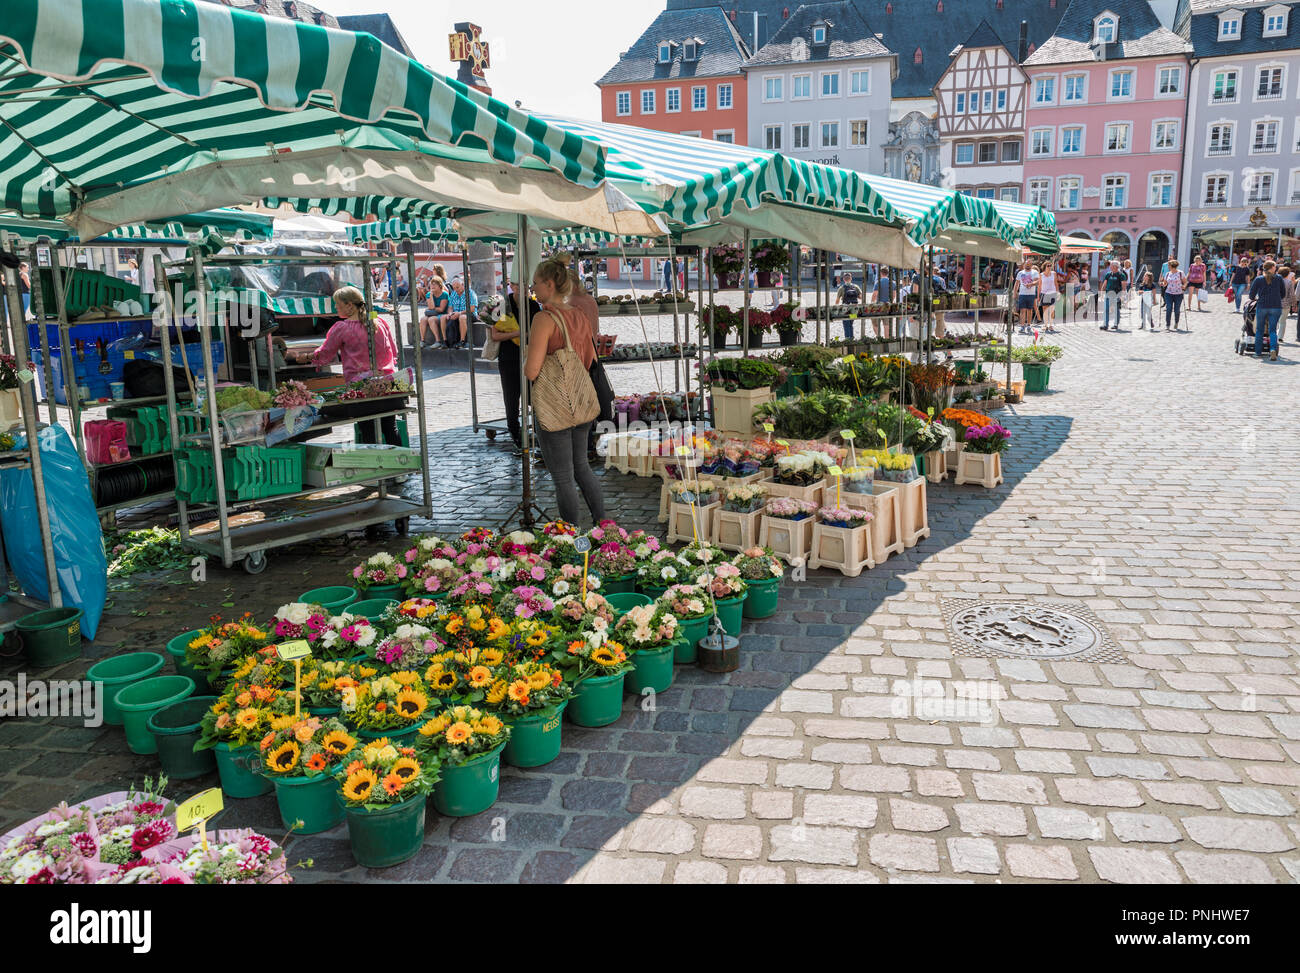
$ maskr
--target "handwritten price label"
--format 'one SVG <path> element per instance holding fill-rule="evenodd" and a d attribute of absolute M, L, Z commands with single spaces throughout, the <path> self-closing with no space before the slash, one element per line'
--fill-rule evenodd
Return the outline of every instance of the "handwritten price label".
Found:
<path fill-rule="evenodd" d="M 585 554 L 591 550 L 591 542 L 589 538 L 585 537 L 577 537 L 574 542 L 574 547 L 577 552 Z"/>
<path fill-rule="evenodd" d="M 843 471 L 841 467 L 837 465 L 833 465 L 828 468 L 828 472 L 832 475 L 838 477 L 843 475 Z"/>
<path fill-rule="evenodd" d="M 176 810 L 177 830 L 182 833 L 210 819 L 224 808 L 223 793 L 219 786 L 201 792 L 183 803 Z"/>
<path fill-rule="evenodd" d="M 692 504 L 695 503 L 697 498 L 695 492 L 686 491 L 681 494 L 681 502 L 688 504 Z"/>
<path fill-rule="evenodd" d="M 855 439 L 855 432 L 850 429 L 842 429 L 840 432 L 840 437 L 846 441 L 851 441 Z"/>
<path fill-rule="evenodd" d="M 303 659 L 311 655 L 311 649 L 309 643 L 304 640 L 293 640 L 282 643 L 277 646 L 277 655 L 281 661 L 294 661 Z"/>
<path fill-rule="evenodd" d="M 33 372 L 25 368 L 23 368 L 16 373 L 20 382 L 25 383 L 30 383 L 34 378 Z"/>
<path fill-rule="evenodd" d="M 853 363 L 856 359 L 855 354 L 849 354 L 844 356 L 841 360 L 847 363 Z"/>
<path fill-rule="evenodd" d="M 789 445 L 788 441 L 783 439 L 775 441 L 776 445 L 784 447 L 788 449 Z"/>
<path fill-rule="evenodd" d="M 693 455 L 693 451 L 690 447 L 684 446 L 678 446 L 675 451 L 678 456 L 689 456 Z"/>
<path fill-rule="evenodd" d="M 770 434 L 774 432 L 774 423 L 764 423 L 762 427 L 764 431 Z"/>

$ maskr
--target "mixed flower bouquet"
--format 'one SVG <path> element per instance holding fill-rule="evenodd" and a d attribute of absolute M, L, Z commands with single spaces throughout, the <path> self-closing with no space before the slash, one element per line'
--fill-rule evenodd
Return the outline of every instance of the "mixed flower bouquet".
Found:
<path fill-rule="evenodd" d="M 298 602 L 282 605 L 275 613 L 271 627 L 277 642 L 292 640 L 305 640 L 312 644 L 313 650 L 329 626 L 330 615 L 322 606 Z"/>
<path fill-rule="evenodd" d="M 713 596 L 716 600 L 725 600 L 743 595 L 747 590 L 748 586 L 736 565 L 725 561 L 716 565 L 709 574 L 701 574 L 697 579 L 706 585 Z"/>
<path fill-rule="evenodd" d="M 475 571 L 471 571 L 465 574 L 448 589 L 447 598 L 452 601 L 467 603 L 493 603 L 500 589 L 493 579 Z"/>
<path fill-rule="evenodd" d="M 567 636 L 591 634 L 601 641 L 606 637 L 616 618 L 616 613 L 605 598 L 596 592 L 588 591 L 584 601 L 578 594 L 567 596 L 556 602 L 552 620 L 563 635 Z"/>
<path fill-rule="evenodd" d="M 305 663 L 301 675 L 302 707 L 341 707 L 341 690 L 346 687 L 355 687 L 355 681 L 347 678 L 349 671 L 349 663 L 342 660 L 330 660 L 317 662 Z"/>
<path fill-rule="evenodd" d="M 589 632 L 585 638 L 580 635 L 572 637 L 552 654 L 552 662 L 564 673 L 566 680 L 575 685 L 588 678 L 616 675 L 630 670 L 633 666 L 623 644 L 601 633 Z"/>
<path fill-rule="evenodd" d="M 998 424 L 991 422 L 981 427 L 966 427 L 965 434 L 966 452 L 985 454 L 1001 453 L 1006 450 L 1011 435 L 1010 431 Z"/>
<path fill-rule="evenodd" d="M 696 574 L 714 565 L 724 562 L 728 559 L 728 553 L 720 547 L 707 542 L 695 541 L 680 550 L 680 557 L 691 566 L 692 571 Z"/>
<path fill-rule="evenodd" d="M 412 598 L 425 596 L 442 594 L 453 588 L 464 575 L 463 569 L 447 557 L 433 556 L 426 559 L 412 571 L 408 572 L 403 583 L 403 593 Z"/>
<path fill-rule="evenodd" d="M 616 541 L 627 545 L 631 535 L 614 520 L 606 518 L 588 532 L 588 537 L 594 545 L 602 545 L 611 541 Z"/>
<path fill-rule="evenodd" d="M 718 499 L 720 485 L 715 481 L 703 477 L 692 480 L 674 480 L 669 482 L 669 490 L 672 501 L 676 503 L 688 502 L 681 498 L 687 493 L 694 493 L 696 497 L 695 502 L 697 506 L 706 506 Z"/>
<path fill-rule="evenodd" d="M 643 530 L 637 530 L 630 533 L 626 542 L 632 549 L 639 562 L 643 562 L 659 552 L 661 548 L 660 542 L 656 536 L 649 534 Z"/>
<path fill-rule="evenodd" d="M 492 572 L 493 579 L 505 585 L 542 585 L 554 571 L 552 565 L 539 555 L 528 551 L 524 551 L 501 561 Z"/>
<path fill-rule="evenodd" d="M 195 749 L 207 749 L 223 743 L 233 750 L 260 740 L 269 730 L 276 729 L 282 720 L 294 721 L 292 691 L 284 692 L 281 688 L 253 683 L 232 685 L 205 714 L 201 722 L 200 737 Z"/>
<path fill-rule="evenodd" d="M 371 556 L 352 570 L 352 576 L 355 586 L 364 593 L 372 586 L 401 584 L 407 576 L 408 570 L 407 564 L 384 551 Z"/>
<path fill-rule="evenodd" d="M 757 546 L 745 550 L 733 558 L 732 562 L 740 571 L 741 577 L 747 581 L 769 580 L 774 577 L 782 577 L 784 573 L 783 563 L 770 548 Z"/>
<path fill-rule="evenodd" d="M 475 702 L 481 700 L 496 677 L 496 670 L 504 663 L 505 652 L 497 647 L 454 652 L 444 652 L 433 658 L 424 674 L 424 679 L 431 692 L 445 701 L 455 697 L 460 701 Z"/>
<path fill-rule="evenodd" d="M 493 750 L 507 742 L 511 732 L 511 727 L 498 717 L 469 706 L 456 706 L 426 723 L 419 731 L 422 746 L 443 764 L 460 765 L 479 755 Z"/>
<path fill-rule="evenodd" d="M 262 763 L 261 774 L 270 777 L 309 777 L 332 773 L 353 750 L 358 742 L 338 719 L 305 716 L 287 726 L 269 731 L 258 744 Z"/>
<path fill-rule="evenodd" d="M 864 525 L 872 519 L 872 514 L 865 510 L 859 508 L 827 506 L 820 508 L 819 513 L 822 523 L 827 526 L 843 528 L 856 528 Z"/>
<path fill-rule="evenodd" d="M 400 670 L 387 674 L 382 674 L 359 684 L 355 692 L 356 706 L 350 709 L 346 697 L 342 708 L 348 722 L 355 727 L 372 731 L 399 731 L 418 725 L 424 718 L 431 705 L 431 700 L 419 672 Z"/>
<path fill-rule="evenodd" d="M 388 607 L 380 619 L 380 624 L 390 631 L 395 626 L 410 621 L 415 621 L 424 624 L 432 624 L 428 619 L 435 618 L 445 610 L 443 604 L 436 600 L 421 598 L 412 598 Z"/>
<path fill-rule="evenodd" d="M 723 509 L 741 513 L 751 513 L 757 511 L 763 506 L 767 493 L 767 489 L 760 484 L 747 484 L 742 486 L 730 487 L 726 490 L 726 497 L 723 504 Z"/>
<path fill-rule="evenodd" d="M 419 754 L 414 747 L 395 745 L 385 737 L 365 743 L 356 758 L 336 772 L 335 777 L 340 783 L 343 800 L 347 807 L 379 810 L 429 793 L 439 778 L 437 762 Z"/>
<path fill-rule="evenodd" d="M 500 539 L 500 550 L 503 556 L 514 557 L 532 552 L 537 543 L 537 536 L 531 532 L 523 530 L 512 531 Z"/>
<path fill-rule="evenodd" d="M 614 631 L 615 637 L 630 651 L 653 651 L 676 641 L 678 629 L 677 618 L 656 604 L 632 606 L 616 623 Z"/>
<path fill-rule="evenodd" d="M 330 617 L 325 628 L 320 634 L 318 646 L 313 646 L 313 654 L 322 659 L 347 659 L 369 651 L 379 638 L 379 633 L 375 626 L 365 617 L 345 612 L 339 615 Z"/>
<path fill-rule="evenodd" d="M 414 545 L 404 552 L 403 559 L 408 565 L 421 563 L 431 558 L 443 558 L 453 561 L 459 552 L 453 543 L 433 535 L 418 539 Z"/>
<path fill-rule="evenodd" d="M 498 611 L 503 617 L 510 618 L 530 619 L 535 617 L 548 615 L 555 609 L 555 602 L 543 589 L 534 585 L 522 585 L 512 589 L 498 600 Z M 632 564 L 629 550 L 627 563 Z"/>
<path fill-rule="evenodd" d="M 393 633 L 376 646 L 373 657 L 374 661 L 392 670 L 410 670 L 421 667 L 427 663 L 430 654 L 441 650 L 442 644 L 434 638 L 432 629 L 420 624 L 407 623 L 397 626 Z"/>
<path fill-rule="evenodd" d="M 593 572 L 608 580 L 622 579 L 634 573 L 637 567 L 635 553 L 631 548 L 617 540 L 611 540 L 602 544 L 590 556 L 590 567 Z"/>
<path fill-rule="evenodd" d="M 983 413 L 955 408 L 945 408 L 941 414 L 942 419 L 955 429 L 958 435 L 958 441 L 962 441 L 964 428 L 972 427 L 983 428 L 989 421 L 988 416 Z"/>
<path fill-rule="evenodd" d="M 321 396 L 307 388 L 305 384 L 296 380 L 287 380 L 279 385 L 273 399 L 273 404 L 278 408 L 318 407 L 323 401 Z"/>
<path fill-rule="evenodd" d="M 186 646 L 186 663 L 196 669 L 203 671 L 210 677 L 218 676 L 224 668 L 231 666 L 239 659 L 267 646 L 269 639 L 269 633 L 251 622 L 252 615 L 247 613 L 238 620 L 222 623 L 219 615 L 210 616 L 210 625 Z"/>
<path fill-rule="evenodd" d="M 561 599 L 581 591 L 581 586 L 583 571 L 581 564 L 566 564 L 560 566 L 550 584 L 549 590 L 551 595 L 556 599 Z M 600 580 L 598 576 L 590 575 L 587 580 L 587 587 L 589 591 L 598 589 L 600 585 Z"/>
<path fill-rule="evenodd" d="M 198 835 L 188 836 L 167 846 L 170 855 L 166 861 L 153 863 L 152 869 L 165 876 L 170 868 L 176 868 L 193 884 L 286 884 L 290 881 L 283 849 L 266 837 L 250 829 L 209 831 L 208 846 L 205 850 Z M 152 877 L 147 872 L 131 881 L 151 881 Z M 191 842 L 188 848 L 183 845 L 185 841 Z"/>
<path fill-rule="evenodd" d="M 651 557 L 649 561 L 641 565 L 638 570 L 638 576 L 641 583 L 650 586 L 669 586 L 685 580 L 692 576 L 696 566 L 690 560 L 670 550 L 661 550 Z"/>
<path fill-rule="evenodd" d="M 511 716 L 523 716 L 555 706 L 571 697 L 573 693 L 572 686 L 564 680 L 562 670 L 541 661 L 521 661 L 501 670 L 486 694 L 486 704 L 490 707 Z"/>
<path fill-rule="evenodd" d="M 800 452 L 779 457 L 775 461 L 773 480 L 784 485 L 805 487 L 814 485 L 821 480 L 829 463 L 825 463 L 824 454 L 816 454 L 809 452 Z"/>
<path fill-rule="evenodd" d="M 338 401 L 350 401 L 396 395 L 405 395 L 414 391 L 411 385 L 403 379 L 391 376 L 386 377 L 373 377 L 350 383 L 338 396 Z"/>
<path fill-rule="evenodd" d="M 657 600 L 656 605 L 671 614 L 680 621 L 695 619 L 713 614 L 714 608 L 712 595 L 704 584 L 674 584 Z"/>
<path fill-rule="evenodd" d="M 765 505 L 764 512 L 768 516 L 796 521 L 804 520 L 817 511 L 817 504 L 810 501 L 803 501 L 791 498 L 774 498 Z"/>

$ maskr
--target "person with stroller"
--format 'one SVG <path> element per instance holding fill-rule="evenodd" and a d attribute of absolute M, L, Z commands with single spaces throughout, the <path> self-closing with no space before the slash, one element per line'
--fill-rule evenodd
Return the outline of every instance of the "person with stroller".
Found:
<path fill-rule="evenodd" d="M 1167 262 L 1167 269 L 1159 281 L 1164 293 L 1165 331 L 1179 330 L 1181 310 L 1188 279 L 1186 274 L 1179 269 L 1179 260 L 1172 259 Z M 1171 330 L 1171 319 L 1173 326 Z"/>
<path fill-rule="evenodd" d="M 1263 343 L 1267 334 L 1271 351 L 1270 358 L 1275 361 L 1278 357 L 1278 322 L 1281 317 L 1286 288 L 1283 279 L 1276 274 L 1276 264 L 1271 259 L 1262 264 L 1262 274 L 1253 281 L 1250 287 L 1249 297 L 1256 304 L 1255 337 L 1255 355 L 1261 358 L 1263 354 Z"/>

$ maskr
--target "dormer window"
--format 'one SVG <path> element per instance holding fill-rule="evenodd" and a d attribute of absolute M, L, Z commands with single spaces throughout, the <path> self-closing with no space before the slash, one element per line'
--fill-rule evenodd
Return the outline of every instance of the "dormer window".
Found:
<path fill-rule="evenodd" d="M 1097 18 L 1094 24 L 1094 44 L 1110 44 L 1116 42 L 1118 18 L 1108 11 Z"/>
<path fill-rule="evenodd" d="M 827 43 L 827 24 L 821 23 L 814 26 L 813 31 L 813 45 L 822 45 Z"/>
<path fill-rule="evenodd" d="M 659 42 L 658 49 L 658 59 L 659 63 L 664 64 L 670 63 L 674 57 L 672 52 L 673 44 L 667 41 Z"/>
<path fill-rule="evenodd" d="M 1279 4 L 1267 8 L 1264 12 L 1264 22 L 1262 36 L 1266 38 L 1286 36 L 1288 29 L 1288 21 L 1289 7 Z"/>
<path fill-rule="evenodd" d="M 1222 41 L 1239 39 L 1241 35 L 1241 11 L 1231 10 L 1219 14 L 1219 27 L 1218 40 Z"/>
<path fill-rule="evenodd" d="M 692 62 L 698 60 L 699 54 L 699 43 L 698 39 L 689 39 L 684 43 L 683 50 L 683 61 Z"/>

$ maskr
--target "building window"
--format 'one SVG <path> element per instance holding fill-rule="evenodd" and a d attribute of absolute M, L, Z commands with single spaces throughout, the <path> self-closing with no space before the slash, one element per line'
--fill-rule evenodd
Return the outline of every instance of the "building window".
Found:
<path fill-rule="evenodd" d="M 827 35 L 826 27 L 822 25 L 817 25 L 813 31 L 813 43 L 819 45 L 826 43 Z"/>
<path fill-rule="evenodd" d="M 963 165 L 973 164 L 974 160 L 974 143 L 958 143 L 956 146 L 956 154 L 955 158 L 956 164 Z"/>
<path fill-rule="evenodd" d="M 1173 173 L 1157 173 L 1151 175 L 1149 190 L 1149 207 L 1169 207 L 1173 205 L 1173 197 L 1174 177 Z"/>
<path fill-rule="evenodd" d="M 850 70 L 851 94 L 856 95 L 866 95 L 870 94 L 870 77 L 871 73 L 869 69 L 867 70 Z"/>
<path fill-rule="evenodd" d="M 1219 34 L 1218 39 L 1221 41 L 1238 39 L 1240 35 L 1241 22 L 1239 17 L 1234 16 L 1230 17 L 1221 17 L 1219 25 Z"/>
<path fill-rule="evenodd" d="M 683 61 L 692 62 L 698 60 L 698 43 L 694 40 L 690 40 L 684 43 L 683 52 Z"/>
<path fill-rule="evenodd" d="M 692 111 L 706 110 L 707 106 L 707 87 L 703 86 L 696 86 L 692 88 Z"/>
<path fill-rule="evenodd" d="M 658 57 L 659 63 L 664 64 L 668 63 L 672 61 L 672 46 L 670 42 L 663 42 L 658 45 Z"/>
<path fill-rule="evenodd" d="M 867 120 L 853 120 L 850 122 L 851 140 L 851 146 L 865 147 L 869 145 L 869 125 Z"/>
<path fill-rule="evenodd" d="M 1028 187 L 1028 204 L 1047 208 L 1051 206 L 1050 179 L 1044 178 L 1038 178 L 1029 180 Z"/>
<path fill-rule="evenodd" d="M 717 104 L 719 110 L 733 108 L 733 86 L 729 84 L 719 84 L 717 87 Z"/>
<path fill-rule="evenodd" d="M 1153 151 L 1167 151 L 1176 149 L 1178 145 L 1178 137 L 1179 123 L 1175 121 L 1161 121 L 1154 124 Z"/>
<path fill-rule="evenodd" d="M 1279 125 L 1278 121 L 1261 121 L 1254 124 L 1254 133 L 1251 150 L 1251 154 L 1276 154 L 1279 150 L 1278 139 Z"/>
<path fill-rule="evenodd" d="M 810 126 L 807 122 L 800 124 L 794 124 L 792 127 L 792 147 L 795 149 L 808 149 L 810 146 Z"/>
<path fill-rule="evenodd" d="M 1007 102 L 1007 93 L 1006 89 L 999 89 L 997 92 L 997 110 L 1000 112 L 1006 110 Z"/>
<path fill-rule="evenodd" d="M 783 77 L 769 77 L 764 79 L 764 102 L 774 102 L 783 100 Z"/>
<path fill-rule="evenodd" d="M 840 76 L 838 71 L 834 72 L 826 72 L 821 75 L 821 93 L 822 97 L 838 97 L 839 93 L 839 84 Z"/>
<path fill-rule="evenodd" d="M 1020 194 L 1019 187 L 1004 187 L 999 192 L 999 198 L 1004 201 L 1013 202 L 1019 202 Z"/>
<path fill-rule="evenodd" d="M 672 113 L 681 112 L 681 90 L 678 88 L 671 88 L 666 90 L 666 111 Z"/>
<path fill-rule="evenodd" d="M 966 111 L 966 93 L 962 92 L 958 92 L 955 96 L 955 101 L 954 114 L 964 114 Z"/>
<path fill-rule="evenodd" d="M 654 114 L 656 110 L 656 92 L 653 90 L 643 90 L 641 93 L 641 114 Z"/>
<path fill-rule="evenodd" d="M 988 113 L 992 111 L 992 90 L 985 90 L 983 93 L 983 112 Z"/>
<path fill-rule="evenodd" d="M 1080 155 L 1083 151 L 1084 129 L 1080 126 L 1070 126 L 1062 129 L 1060 150 L 1062 155 Z"/>
<path fill-rule="evenodd" d="M 1022 142 L 1018 139 L 1012 139 L 1002 142 L 1001 149 L 1001 161 L 1004 163 L 1020 163 L 1022 154 Z"/>
<path fill-rule="evenodd" d="M 1234 150 L 1233 140 L 1235 127 L 1233 123 L 1218 123 L 1210 126 L 1207 152 L 1208 156 L 1220 156 L 1231 155 Z"/>
<path fill-rule="evenodd" d="M 776 151 L 780 151 L 782 147 L 782 125 L 764 125 L 764 146 L 767 150 Z"/>
<path fill-rule="evenodd" d="M 1133 94 L 1133 70 L 1118 70 L 1111 73 L 1110 95 L 1111 99 L 1122 99 L 1131 98 Z"/>
<path fill-rule="evenodd" d="M 1256 100 L 1277 100 L 1283 96 L 1283 67 L 1269 67 L 1260 69 L 1258 77 Z"/>
<path fill-rule="evenodd" d="M 1115 42 L 1116 30 L 1116 22 L 1114 18 L 1109 16 L 1105 16 L 1098 19 L 1095 30 L 1095 42 L 1101 44 L 1108 44 Z"/>
<path fill-rule="evenodd" d="M 683 136 L 693 137 L 696 138 L 700 138 L 703 134 L 699 131 L 684 131 L 679 133 Z"/>
<path fill-rule="evenodd" d="M 1055 102 L 1055 77 L 1044 77 L 1035 79 L 1034 84 L 1034 105 L 1049 105 Z"/>
<path fill-rule="evenodd" d="M 1229 177 L 1225 175 L 1210 175 L 1206 177 L 1203 205 L 1207 207 L 1224 207 L 1228 205 L 1228 183 Z"/>
<path fill-rule="evenodd" d="M 833 148 L 839 146 L 839 135 L 838 137 L 839 126 L 839 122 L 823 122 L 821 125 L 821 148 Z"/>
<path fill-rule="evenodd" d="M 1157 94 L 1163 96 L 1176 95 L 1180 93 L 1181 87 L 1181 67 L 1164 67 L 1159 70 L 1157 89 Z"/>
<path fill-rule="evenodd" d="M 616 93 L 616 111 L 619 116 L 631 115 L 631 93 L 627 91 L 621 91 Z"/>
<path fill-rule="evenodd" d="M 1288 12 L 1285 8 L 1276 12 L 1266 11 L 1263 33 L 1263 37 L 1274 37 L 1286 35 L 1288 23 Z"/>
<path fill-rule="evenodd" d="M 734 130 L 715 130 L 713 140 L 720 143 L 725 143 L 729 144 L 734 143 Z"/>
<path fill-rule="evenodd" d="M 1065 103 L 1080 104 L 1086 100 L 1086 74 L 1066 75 L 1063 84 L 1063 99 Z"/>
<path fill-rule="evenodd" d="M 998 159 L 998 147 L 996 142 L 980 142 L 978 149 L 978 160 L 980 164 L 996 163 Z"/>
<path fill-rule="evenodd" d="M 792 99 L 806 99 L 811 98 L 811 75 L 804 74 L 802 75 L 794 75 L 792 79 Z"/>
<path fill-rule="evenodd" d="M 1113 123 L 1106 126 L 1106 152 L 1130 152 L 1130 136 L 1131 126 L 1127 123 Z"/>
<path fill-rule="evenodd" d="M 1031 132 L 1031 156 L 1040 157 L 1050 156 L 1052 152 L 1052 129 L 1039 129 Z"/>
<path fill-rule="evenodd" d="M 1290 205 L 1297 205 L 1300 201 L 1300 170 L 1292 170 L 1291 177 L 1289 199 Z"/>
<path fill-rule="evenodd" d="M 988 199 L 990 200 L 995 198 L 995 190 L 991 188 L 978 188 L 975 193 L 975 197 L 981 199 Z"/>
<path fill-rule="evenodd" d="M 1058 180 L 1058 209 L 1067 210 L 1076 210 L 1080 208 L 1081 188 L 1081 179 L 1077 177 L 1063 177 Z"/>
<path fill-rule="evenodd" d="M 1234 70 L 1223 70 L 1214 72 L 1211 104 L 1235 103 L 1237 97 L 1237 86 L 1238 72 Z"/>
<path fill-rule="evenodd" d="M 1125 175 L 1104 176 L 1102 190 L 1102 208 L 1113 209 L 1126 207 L 1127 183 L 1129 178 Z"/>
<path fill-rule="evenodd" d="M 1247 205 L 1268 204 L 1273 204 L 1273 189 L 1274 175 L 1270 172 L 1254 172 L 1247 175 L 1244 185 L 1246 189 L 1246 201 Z"/>

